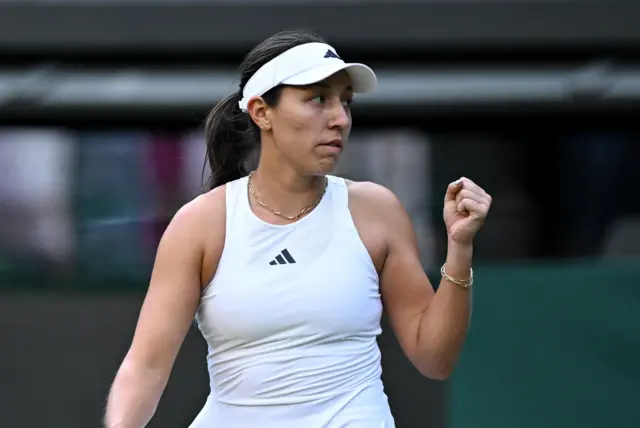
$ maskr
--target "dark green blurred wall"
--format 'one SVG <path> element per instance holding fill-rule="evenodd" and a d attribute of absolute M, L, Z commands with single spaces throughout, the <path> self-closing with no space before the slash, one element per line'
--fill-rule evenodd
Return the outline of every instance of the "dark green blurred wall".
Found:
<path fill-rule="evenodd" d="M 584 262 L 569 267 L 553 266 L 506 267 L 478 269 L 473 320 L 465 350 L 457 370 L 451 382 L 447 401 L 449 428 L 628 428 L 640 426 L 640 409 L 638 405 L 640 378 L 640 261 L 626 263 Z"/>

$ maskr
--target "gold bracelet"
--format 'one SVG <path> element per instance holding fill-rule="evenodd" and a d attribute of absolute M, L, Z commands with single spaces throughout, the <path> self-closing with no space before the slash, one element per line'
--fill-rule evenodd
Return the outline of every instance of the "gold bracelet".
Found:
<path fill-rule="evenodd" d="M 470 276 L 469 280 L 463 281 L 465 280 L 458 280 L 453 278 L 446 273 L 445 268 L 446 263 L 444 264 L 443 264 L 440 271 L 442 276 L 443 277 L 448 281 L 458 285 L 466 289 L 471 287 L 473 283 L 473 270 L 474 269 L 470 268 Z"/>

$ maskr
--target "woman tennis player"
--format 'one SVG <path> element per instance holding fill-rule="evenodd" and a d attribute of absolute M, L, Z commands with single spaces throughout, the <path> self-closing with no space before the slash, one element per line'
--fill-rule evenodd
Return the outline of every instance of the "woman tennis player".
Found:
<path fill-rule="evenodd" d="M 302 32 L 281 32 L 267 39 L 249 53 L 242 64 L 239 90 L 216 105 L 206 122 L 208 161 L 213 172 L 210 190 L 179 209 L 160 242 L 150 284 L 130 349 L 115 378 L 106 409 L 107 428 L 142 428 L 151 420 L 179 349 L 194 316 L 207 343 L 211 393 L 190 428 L 310 428 L 333 427 L 391 428 L 395 425 L 381 381 L 381 357 L 377 342 L 383 305 L 404 352 L 423 376 L 443 380 L 451 373 L 463 343 L 469 322 L 473 240 L 490 208 L 491 197 L 469 179 L 462 178 L 448 185 L 444 202 L 444 218 L 448 234 L 448 254 L 441 270 L 442 281 L 436 294 L 419 261 L 415 232 L 407 214 L 393 192 L 370 182 L 353 182 L 331 175 L 347 142 L 351 127 L 350 105 L 354 93 L 374 91 L 377 77 L 366 65 L 345 63 L 334 49 L 318 36 Z M 249 166 L 254 152 L 259 158 L 255 170 Z"/>

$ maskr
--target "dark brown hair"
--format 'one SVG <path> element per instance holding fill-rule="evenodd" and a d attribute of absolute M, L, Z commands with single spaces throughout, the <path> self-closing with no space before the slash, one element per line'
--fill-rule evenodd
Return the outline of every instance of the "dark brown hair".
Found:
<path fill-rule="evenodd" d="M 250 156 L 258 150 L 260 143 L 260 134 L 257 125 L 253 122 L 248 114 L 241 111 L 238 104 L 242 96 L 242 92 L 247 82 L 259 68 L 277 56 L 298 45 L 315 42 L 326 43 L 323 38 L 313 33 L 304 31 L 282 31 L 268 38 L 251 50 L 246 56 L 240 67 L 240 82 L 238 91 L 228 96 L 217 104 L 208 115 L 205 123 L 206 151 L 206 157 L 211 171 L 211 175 L 206 186 L 208 190 L 247 175 L 255 166 L 255 156 Z M 277 86 L 261 96 L 269 106 L 276 106 L 279 100 L 282 86 Z"/>

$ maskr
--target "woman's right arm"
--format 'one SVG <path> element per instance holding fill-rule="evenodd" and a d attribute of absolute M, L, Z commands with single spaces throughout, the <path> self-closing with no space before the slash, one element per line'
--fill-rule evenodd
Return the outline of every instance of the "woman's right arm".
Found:
<path fill-rule="evenodd" d="M 210 233 L 204 233 L 207 228 L 211 230 L 212 216 L 220 209 L 207 210 L 208 201 L 202 200 L 216 195 L 202 195 L 178 211 L 167 228 L 159 244 L 148 291 L 141 309 L 131 346 L 116 376 L 109 395 L 105 418 L 106 428 L 142 428 L 146 426 L 154 414 L 181 345 L 192 322 L 199 303 L 201 290 L 204 253 L 204 240 L 212 238 Z M 213 223 L 218 223 L 217 217 Z"/>

